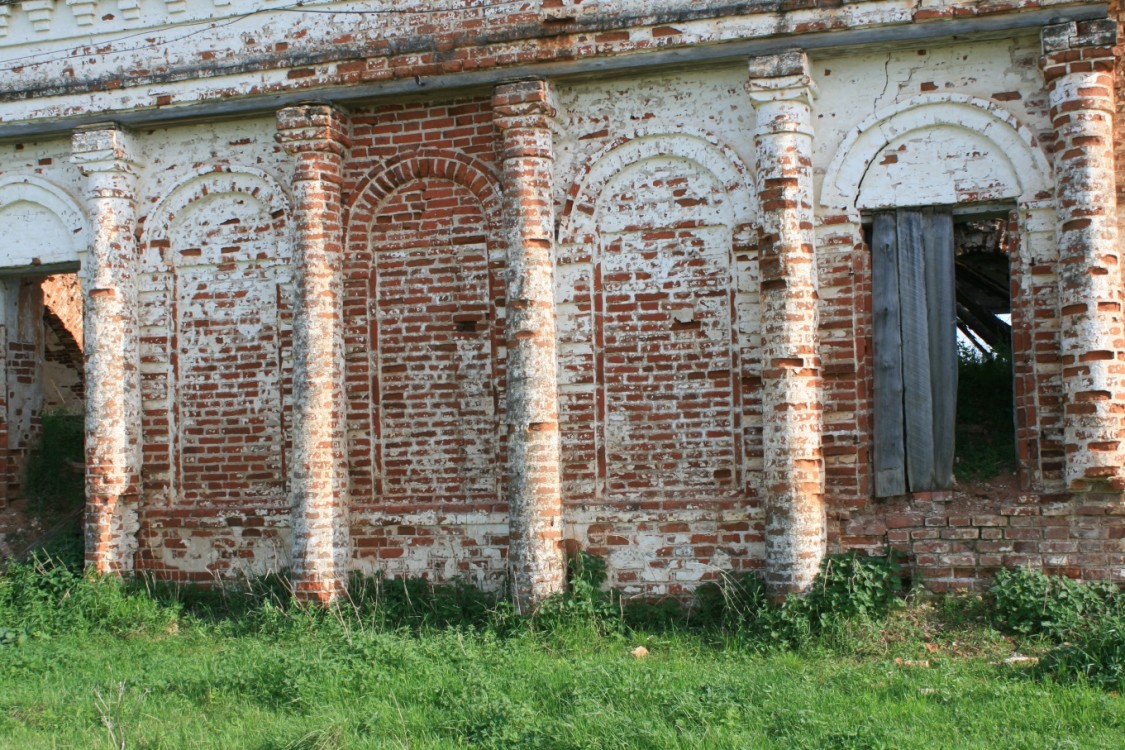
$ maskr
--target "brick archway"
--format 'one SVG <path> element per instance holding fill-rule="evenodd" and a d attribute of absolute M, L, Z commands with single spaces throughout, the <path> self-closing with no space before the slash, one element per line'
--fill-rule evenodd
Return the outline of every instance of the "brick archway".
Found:
<path fill-rule="evenodd" d="M 498 175 L 482 163 L 463 154 L 424 149 L 408 156 L 392 159 L 374 169 L 359 182 L 349 204 L 346 225 L 348 237 L 344 245 L 352 247 L 356 226 L 368 227 L 384 201 L 401 187 L 415 180 L 424 179 L 446 180 L 463 186 L 474 194 L 492 225 L 498 226 L 501 198 Z"/>

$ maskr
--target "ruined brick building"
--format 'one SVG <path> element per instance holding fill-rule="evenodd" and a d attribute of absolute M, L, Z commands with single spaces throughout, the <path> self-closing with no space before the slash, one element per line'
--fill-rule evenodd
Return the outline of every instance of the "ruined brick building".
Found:
<path fill-rule="evenodd" d="M 825 551 L 902 549 L 931 588 L 971 585 L 1002 565 L 1030 564 L 1089 578 L 1125 580 L 1124 469 L 1125 353 L 1114 153 L 1116 6 L 1070 0 L 375 0 L 368 2 L 201 0 L 0 0 L 0 473 L 13 493 L 44 402 L 46 362 L 84 359 L 84 376 L 66 382 L 86 411 L 87 561 L 98 569 L 197 581 L 289 567 L 304 596 L 331 598 L 350 571 L 466 579 L 534 600 L 562 586 L 566 547 L 605 556 L 613 585 L 637 595 L 679 595 L 726 570 L 761 569 L 775 592 L 807 587 Z M 953 254 L 973 217 L 1000 218 L 1013 350 L 1019 488 L 982 497 L 953 482 L 949 379 L 955 371 Z"/>

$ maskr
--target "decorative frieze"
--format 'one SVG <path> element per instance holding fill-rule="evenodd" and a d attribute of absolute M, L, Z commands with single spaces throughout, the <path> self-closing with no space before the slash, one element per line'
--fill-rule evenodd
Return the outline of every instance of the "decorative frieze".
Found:
<path fill-rule="evenodd" d="M 123 19 L 128 20 L 135 20 L 141 17 L 141 8 L 138 0 L 117 0 L 117 5 L 118 9 L 121 13 Z"/>
<path fill-rule="evenodd" d="M 55 0 L 25 0 L 21 4 L 21 8 L 26 12 L 33 28 L 37 32 L 45 32 L 50 30 L 54 12 Z"/>
<path fill-rule="evenodd" d="M 67 4 L 73 15 L 78 26 L 88 26 L 93 24 L 95 19 L 97 2 L 94 0 L 67 0 Z"/>

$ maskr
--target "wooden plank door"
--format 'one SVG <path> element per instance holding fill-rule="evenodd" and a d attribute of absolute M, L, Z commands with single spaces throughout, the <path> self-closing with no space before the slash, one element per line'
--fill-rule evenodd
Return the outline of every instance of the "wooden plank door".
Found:
<path fill-rule="evenodd" d="M 951 488 L 952 482 L 954 418 L 956 399 L 957 374 L 952 215 L 948 210 L 926 208 L 877 213 L 872 231 L 875 382 L 875 480 L 877 497 Z"/>

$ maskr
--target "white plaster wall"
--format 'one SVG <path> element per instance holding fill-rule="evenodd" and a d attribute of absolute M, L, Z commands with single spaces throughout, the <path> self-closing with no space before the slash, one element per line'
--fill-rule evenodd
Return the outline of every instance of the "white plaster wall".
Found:
<path fill-rule="evenodd" d="M 622 78 L 576 84 L 560 82 L 555 87 L 559 114 L 559 129 L 556 133 L 556 160 L 555 187 L 556 205 L 561 211 L 568 190 L 594 162 L 599 154 L 632 138 L 678 133 L 693 134 L 729 148 L 741 161 L 750 178 L 754 152 L 752 138 L 755 116 L 744 88 L 746 73 L 744 65 L 734 64 L 711 70 L 637 78 Z"/>
<path fill-rule="evenodd" d="M 138 213 L 139 220 L 144 221 L 155 204 L 190 174 L 210 164 L 225 164 L 249 166 L 269 173 L 283 185 L 290 184 L 293 168 L 290 159 L 275 142 L 276 125 L 272 115 L 140 131 L 134 134 L 143 175 L 138 192 L 141 197 Z"/>
<path fill-rule="evenodd" d="M 0 207 L 0 237 L 3 237 L 3 254 L 1 262 L 4 266 L 17 267 L 45 264 L 77 262 L 77 256 L 71 243 L 71 233 L 58 216 L 43 205 L 25 200 L 19 200 Z"/>
<path fill-rule="evenodd" d="M 60 263 L 77 264 L 84 239 L 81 229 L 87 224 L 82 206 L 83 185 L 80 173 L 70 162 L 70 140 L 63 139 L 40 143 L 0 143 L 0 267 L 17 268 L 35 265 Z"/>
<path fill-rule="evenodd" d="M 1050 131 L 1045 88 L 1038 66 L 1040 51 L 1038 35 L 1022 35 L 1014 38 L 841 55 L 813 54 L 812 72 L 819 91 L 814 106 L 814 159 L 816 195 L 821 196 L 826 169 L 837 155 L 846 136 L 864 121 L 896 105 L 921 96 L 932 98 L 953 94 L 987 101 L 1010 113 L 1038 137 Z M 897 139 L 875 160 L 870 179 L 864 182 L 863 202 L 867 205 L 920 205 L 992 199 L 1005 190 L 996 187 L 997 179 L 1011 183 L 1010 171 L 1005 165 L 1005 156 L 978 133 L 956 125 L 957 115 L 952 115 L 954 124 Z M 898 157 L 897 163 L 880 166 L 889 154 Z"/>
<path fill-rule="evenodd" d="M 45 179 L 58 186 L 80 202 L 84 191 L 84 183 L 80 170 L 70 162 L 71 146 L 69 137 L 61 137 L 39 142 L 33 140 L 0 143 L 0 180 L 5 181 L 16 180 L 25 175 L 34 175 Z"/>

